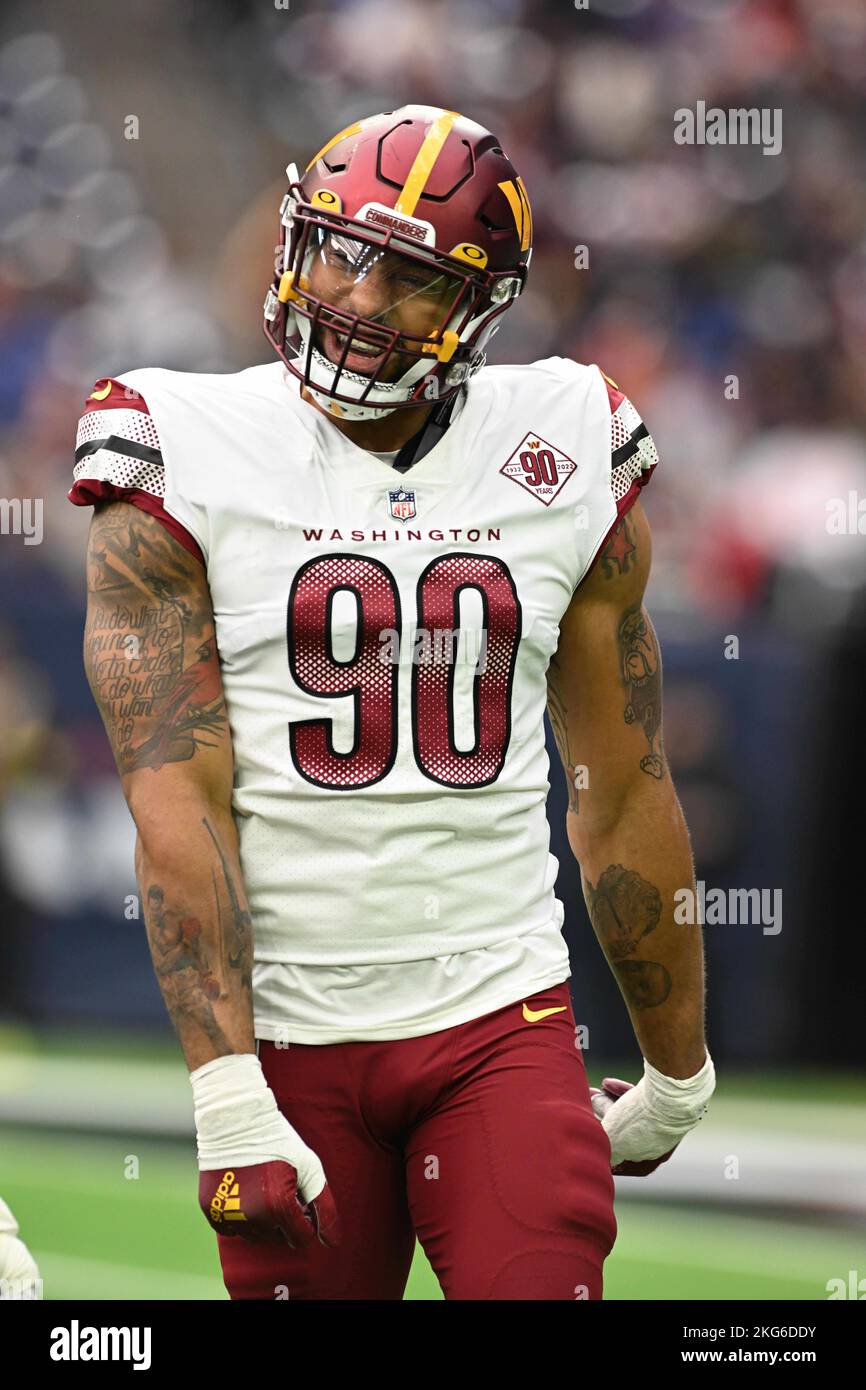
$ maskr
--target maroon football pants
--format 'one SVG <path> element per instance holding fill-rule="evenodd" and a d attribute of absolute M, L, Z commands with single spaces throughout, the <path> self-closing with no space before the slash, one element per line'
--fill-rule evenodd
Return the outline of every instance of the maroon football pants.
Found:
<path fill-rule="evenodd" d="M 400 1040 L 279 1047 L 263 1040 L 258 1047 L 263 1069 L 282 1112 L 322 1161 L 341 1219 L 342 1243 L 332 1250 L 316 1242 L 303 1251 L 254 1244 L 239 1236 L 217 1236 L 225 1284 L 233 1299 L 402 1299 L 417 1235 L 448 1299 L 599 1299 L 602 1295 L 602 1265 L 616 1238 L 609 1141 L 591 1106 L 582 1053 L 578 1047 L 568 981 L 441 1033 Z"/>

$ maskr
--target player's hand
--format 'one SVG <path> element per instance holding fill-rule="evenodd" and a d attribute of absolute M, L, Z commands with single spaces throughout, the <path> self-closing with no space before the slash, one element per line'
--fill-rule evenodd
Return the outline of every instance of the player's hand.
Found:
<path fill-rule="evenodd" d="M 191 1073 L 198 1144 L 199 1203 L 210 1226 L 224 1236 L 238 1235 L 253 1241 L 287 1244 L 299 1249 L 317 1240 L 330 1247 L 339 1244 L 339 1219 L 321 1161 L 279 1110 L 275 1098 L 266 1081 L 258 1058 L 253 1053 L 218 1058 Z"/>
<path fill-rule="evenodd" d="M 636 1085 L 614 1078 L 604 1078 L 601 1089 L 590 1087 L 590 1094 L 593 1110 L 605 1129 L 611 1144 L 611 1170 L 616 1175 L 647 1176 L 670 1157 L 685 1135 L 697 1125 L 707 1110 L 709 1101 L 715 1087 L 715 1070 L 708 1052 L 704 1065 L 694 1077 L 683 1079 L 666 1077 L 644 1060 L 645 1075 Z"/>

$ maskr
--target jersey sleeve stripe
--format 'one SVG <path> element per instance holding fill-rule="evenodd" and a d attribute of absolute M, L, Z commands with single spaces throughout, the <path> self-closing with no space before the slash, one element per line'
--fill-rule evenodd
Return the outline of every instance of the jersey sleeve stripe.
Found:
<path fill-rule="evenodd" d="M 94 439 L 80 445 L 75 452 L 76 463 L 89 456 L 105 451 L 122 455 L 162 467 L 162 455 L 160 450 L 149 446 L 125 439 L 117 435 L 110 435 L 100 439 Z"/>
<path fill-rule="evenodd" d="M 130 447 L 128 441 L 111 439 L 100 443 L 95 452 L 85 452 L 74 465 L 73 474 L 75 485 L 86 481 L 110 484 L 119 489 L 138 488 L 155 497 L 165 497 L 165 473 L 160 454 L 154 459 L 149 459 L 127 452 Z M 90 446 L 81 446 L 86 451 Z"/>
<path fill-rule="evenodd" d="M 142 403 L 134 409 L 125 404 L 107 409 L 103 408 L 86 410 L 79 420 L 76 441 L 77 448 L 90 441 L 115 436 L 131 442 L 146 445 L 157 450 L 162 447 L 154 420 Z"/>
<path fill-rule="evenodd" d="M 641 423 L 631 434 L 628 440 L 612 451 L 611 458 L 611 465 L 612 471 L 640 451 L 640 441 L 651 437 L 645 424 Z"/>
<path fill-rule="evenodd" d="M 618 516 L 622 516 L 632 505 L 639 491 L 650 479 L 659 460 L 655 444 L 642 418 L 629 399 L 605 377 L 611 413 L 611 488 Z"/>

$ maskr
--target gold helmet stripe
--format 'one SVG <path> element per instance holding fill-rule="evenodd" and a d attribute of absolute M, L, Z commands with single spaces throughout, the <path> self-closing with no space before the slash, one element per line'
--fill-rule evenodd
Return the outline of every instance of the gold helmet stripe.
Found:
<path fill-rule="evenodd" d="M 306 167 L 305 173 L 335 145 L 342 140 L 358 132 L 362 129 L 363 122 L 359 121 L 343 129 L 323 146 Z"/>
<path fill-rule="evenodd" d="M 452 127 L 460 113 L 449 110 L 440 110 L 440 114 L 431 125 L 419 149 L 397 201 L 394 206 L 394 211 L 407 216 L 412 216 L 443 146 Z"/>

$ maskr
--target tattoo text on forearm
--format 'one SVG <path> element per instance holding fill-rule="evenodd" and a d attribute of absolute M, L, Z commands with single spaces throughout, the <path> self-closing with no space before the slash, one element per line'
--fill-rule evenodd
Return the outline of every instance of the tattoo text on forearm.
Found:
<path fill-rule="evenodd" d="M 144 766 L 157 769 L 166 763 L 188 760 L 199 745 L 213 746 L 212 740 L 227 726 L 210 613 L 196 610 L 178 595 L 190 564 L 195 563 L 167 533 L 140 525 L 140 514 L 130 517 L 128 508 L 112 505 L 101 510 L 94 519 L 88 563 L 89 603 L 85 645 L 90 680 L 122 774 Z"/>

